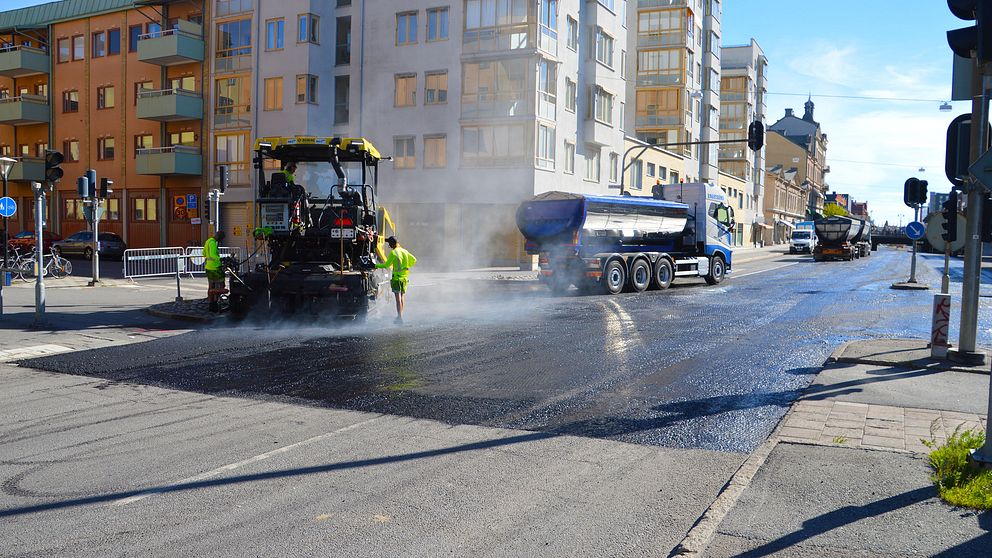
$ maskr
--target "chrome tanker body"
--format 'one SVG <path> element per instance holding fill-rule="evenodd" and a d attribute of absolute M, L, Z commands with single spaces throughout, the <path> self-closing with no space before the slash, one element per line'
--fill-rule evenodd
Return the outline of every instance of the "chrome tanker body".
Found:
<path fill-rule="evenodd" d="M 651 288 L 667 288 L 676 276 L 704 277 L 711 285 L 722 281 L 731 268 L 730 232 L 733 227 L 733 210 L 727 204 L 722 190 L 710 184 L 697 183 L 658 187 L 653 197 L 631 196 L 602 196 L 557 192 L 543 193 L 522 203 L 517 212 L 517 225 L 527 242 L 527 253 L 539 256 L 540 277 L 553 291 L 562 292 L 574 285 L 584 291 L 602 291 L 613 294 L 626 290 L 638 292 Z"/>
<path fill-rule="evenodd" d="M 814 227 L 819 243 L 813 253 L 814 261 L 837 260 L 852 260 L 870 254 L 870 227 L 866 221 L 844 216 L 832 216 L 814 221 Z"/>

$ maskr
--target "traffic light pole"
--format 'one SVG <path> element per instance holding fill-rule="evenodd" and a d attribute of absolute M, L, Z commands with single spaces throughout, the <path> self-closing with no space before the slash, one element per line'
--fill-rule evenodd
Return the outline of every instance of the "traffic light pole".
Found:
<path fill-rule="evenodd" d="M 45 311 L 44 252 L 43 232 L 44 212 L 46 197 L 44 185 L 38 182 L 31 184 L 35 194 L 36 205 L 35 210 L 35 266 L 36 286 L 35 291 L 36 297 L 34 327 L 41 327 L 45 325 L 44 315 Z"/>
<path fill-rule="evenodd" d="M 908 283 L 917 283 L 916 277 L 917 261 L 917 252 L 918 240 L 913 240 L 912 246 L 911 273 Z M 914 222 L 919 222 L 919 217 L 920 208 L 918 205 L 914 205 Z"/>
<path fill-rule="evenodd" d="M 92 279 L 88 286 L 97 286 L 99 283 L 99 249 L 100 245 L 99 240 L 99 220 L 100 198 L 92 198 L 93 247 L 92 254 Z"/>

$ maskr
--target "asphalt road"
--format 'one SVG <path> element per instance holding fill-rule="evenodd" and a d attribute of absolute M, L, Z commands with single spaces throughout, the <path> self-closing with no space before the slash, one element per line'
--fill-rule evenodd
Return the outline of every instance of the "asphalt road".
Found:
<path fill-rule="evenodd" d="M 149 341 L 62 354 L 0 367 L 0 555 L 181 555 L 514 556 L 655 556 L 669 553 L 752 449 L 765 438 L 837 344 L 855 338 L 927 335 L 930 294 L 888 289 L 909 270 L 905 252 L 886 249 L 856 262 L 814 264 L 807 256 L 785 256 L 738 266 L 733 277 L 717 288 L 687 280 L 666 291 L 616 296 L 554 296 L 423 283 L 412 291 L 407 325 L 393 326 L 389 312 L 362 325 L 248 324 L 143 334 Z M 984 312 L 979 341 L 987 344 L 992 330 Z M 940 281 L 930 266 L 922 265 L 921 279 Z"/>

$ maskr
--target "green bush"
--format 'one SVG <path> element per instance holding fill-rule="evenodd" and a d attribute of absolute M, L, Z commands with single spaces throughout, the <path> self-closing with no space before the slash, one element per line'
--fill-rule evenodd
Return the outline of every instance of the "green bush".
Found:
<path fill-rule="evenodd" d="M 945 501 L 953 505 L 978 509 L 992 509 L 992 470 L 987 470 L 970 463 L 968 459 L 971 450 L 983 446 L 985 437 L 982 431 L 962 431 L 956 430 L 944 445 L 939 446 L 932 440 L 920 440 L 932 450 L 929 455 L 929 463 L 933 470 L 931 477 L 941 498 Z"/>

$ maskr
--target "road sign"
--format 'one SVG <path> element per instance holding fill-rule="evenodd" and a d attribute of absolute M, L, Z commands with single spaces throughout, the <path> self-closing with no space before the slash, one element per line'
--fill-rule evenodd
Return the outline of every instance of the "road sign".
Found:
<path fill-rule="evenodd" d="M 5 218 L 13 216 L 16 212 L 17 208 L 16 202 L 13 198 L 7 197 L 2 197 L 0 200 L 0 217 L 5 217 Z"/>
<path fill-rule="evenodd" d="M 187 204 L 186 204 L 189 209 L 196 209 L 198 206 L 198 200 L 196 194 L 187 194 Z"/>
<path fill-rule="evenodd" d="M 926 238 L 933 248 L 939 252 L 944 252 L 946 241 L 942 238 L 944 218 L 942 212 L 934 212 L 929 215 L 926 220 Z M 965 216 L 959 214 L 957 218 L 957 235 L 956 240 L 950 243 L 952 253 L 958 252 L 964 248 L 965 240 L 966 220 Z"/>
<path fill-rule="evenodd" d="M 924 237 L 926 233 L 926 228 L 924 224 L 918 221 L 915 221 L 908 223 L 905 229 L 906 235 L 912 240 L 918 240 Z"/>

